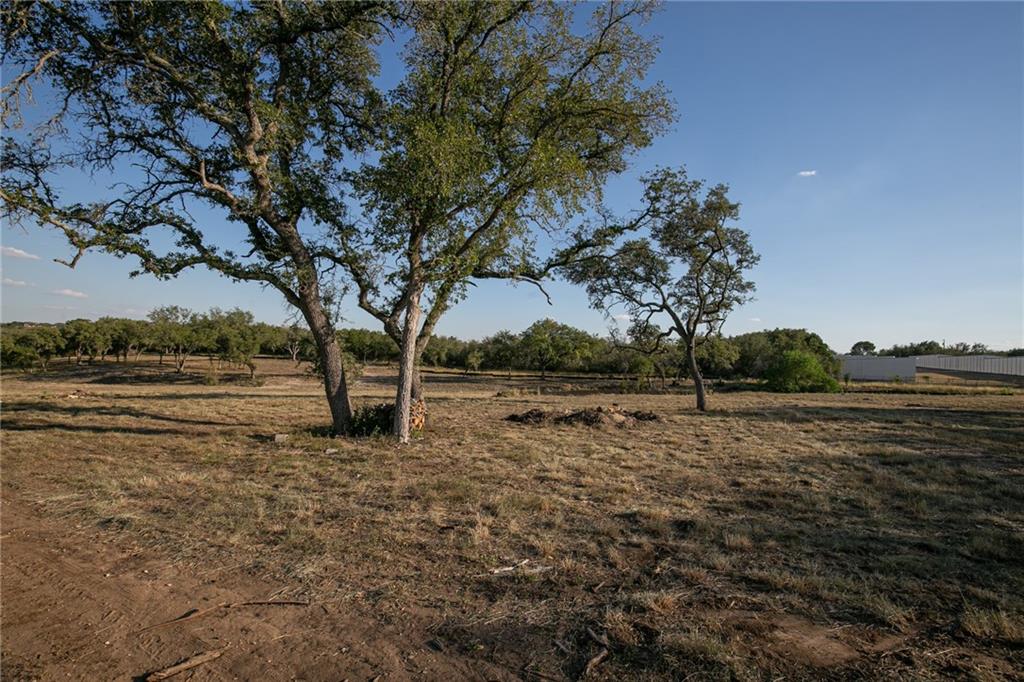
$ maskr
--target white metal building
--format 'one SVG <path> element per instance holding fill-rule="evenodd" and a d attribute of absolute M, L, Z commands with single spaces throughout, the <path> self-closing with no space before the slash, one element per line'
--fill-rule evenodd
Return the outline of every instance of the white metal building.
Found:
<path fill-rule="evenodd" d="M 924 355 L 915 357 L 917 369 L 932 369 L 972 373 L 989 374 L 1009 376 L 1024 376 L 1024 356 L 1009 357 L 993 355 L 967 355 L 961 356 L 939 355 Z"/>
<path fill-rule="evenodd" d="M 914 382 L 916 374 L 917 366 L 915 357 L 867 356 L 842 355 L 840 375 L 844 378 L 848 377 L 853 380 L 894 381 Z"/>

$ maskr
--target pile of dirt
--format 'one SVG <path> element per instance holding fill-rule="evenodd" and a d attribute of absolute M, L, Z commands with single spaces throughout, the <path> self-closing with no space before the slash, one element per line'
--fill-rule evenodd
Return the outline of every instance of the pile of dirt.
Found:
<path fill-rule="evenodd" d="M 534 408 L 522 413 L 508 415 L 506 420 L 518 423 L 535 425 L 547 422 L 555 424 L 581 424 L 593 427 L 607 425 L 623 428 L 633 426 L 639 422 L 656 421 L 660 419 L 659 415 L 646 411 L 626 411 L 613 404 L 609 407 L 599 406 L 595 408 L 584 408 L 579 410 L 549 411 Z"/>
<path fill-rule="evenodd" d="M 545 411 L 537 408 L 533 408 L 522 413 L 509 415 L 505 420 L 526 424 L 539 424 L 545 422 L 551 417 L 551 413 Z"/>

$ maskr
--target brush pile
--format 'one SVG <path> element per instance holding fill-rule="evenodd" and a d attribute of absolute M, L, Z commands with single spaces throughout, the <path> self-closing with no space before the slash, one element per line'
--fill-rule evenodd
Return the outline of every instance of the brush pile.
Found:
<path fill-rule="evenodd" d="M 629 411 L 623 410 L 616 404 L 609 407 L 599 406 L 595 408 L 585 408 L 577 410 L 553 411 L 546 411 L 534 408 L 522 413 L 515 413 L 508 416 L 505 420 L 523 424 L 537 425 L 546 423 L 559 424 L 581 424 L 592 427 L 603 426 L 613 426 L 622 428 L 635 426 L 639 422 L 657 421 L 661 419 L 655 413 L 644 411 Z"/>

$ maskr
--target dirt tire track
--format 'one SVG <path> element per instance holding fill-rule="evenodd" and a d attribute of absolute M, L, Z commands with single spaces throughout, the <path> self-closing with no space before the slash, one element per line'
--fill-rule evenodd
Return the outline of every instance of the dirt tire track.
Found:
<path fill-rule="evenodd" d="M 145 555 L 110 541 L 100 530 L 70 533 L 56 521 L 36 513 L 31 504 L 5 494 L 0 506 L 2 568 L 0 584 L 2 591 L 2 676 L 4 680 L 128 680 L 175 663 L 196 653 L 232 644 L 224 656 L 182 676 L 192 680 L 316 680 L 365 679 L 400 680 L 519 679 L 508 671 L 451 651 L 437 652 L 427 647 L 429 623 L 414 617 L 400 627 L 379 624 L 373 617 L 335 604 L 311 607 L 252 607 L 221 610 L 187 623 L 141 632 L 145 627 L 181 616 L 190 609 L 263 598 L 281 588 L 238 573 L 203 578 L 159 557 Z"/>

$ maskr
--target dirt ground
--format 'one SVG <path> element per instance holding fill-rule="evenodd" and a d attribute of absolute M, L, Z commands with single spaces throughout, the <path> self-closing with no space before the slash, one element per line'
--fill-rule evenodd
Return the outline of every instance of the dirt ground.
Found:
<path fill-rule="evenodd" d="M 1017 389 L 972 387 L 951 394 L 855 392 L 820 396 L 718 391 L 710 397 L 712 413 L 695 413 L 692 394 L 608 394 L 609 382 L 436 375 L 427 377 L 429 428 L 407 447 L 383 439 L 335 440 L 322 435 L 327 413 L 318 385 L 287 362 L 267 360 L 260 363 L 261 387 L 201 370 L 180 377 L 155 364 L 58 367 L 46 375 L 3 375 L 0 512 L 2 675 L 5 680 L 134 679 L 208 651 L 221 655 L 174 679 L 229 680 L 1018 679 L 1024 676 L 1024 397 Z M 521 424 L 505 420 L 512 413 L 612 407 L 655 413 L 660 419 L 620 425 Z M 355 388 L 358 404 L 387 400 L 393 376 L 385 369 L 369 369 Z"/>

